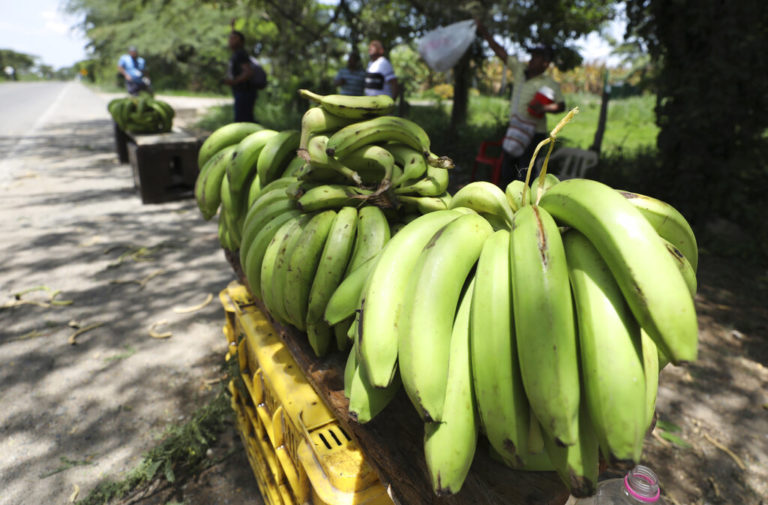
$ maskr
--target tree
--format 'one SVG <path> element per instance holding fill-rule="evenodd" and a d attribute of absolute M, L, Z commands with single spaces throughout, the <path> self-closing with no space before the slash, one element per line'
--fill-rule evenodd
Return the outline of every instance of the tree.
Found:
<path fill-rule="evenodd" d="M 88 46 L 96 62 L 95 69 L 100 81 L 111 81 L 117 73 L 116 65 L 120 55 L 125 53 L 130 45 L 135 45 L 145 59 L 155 86 L 169 88 L 215 89 L 223 74 L 228 55 L 226 40 L 229 29 L 229 20 L 238 12 L 231 6 L 193 0 L 67 0 L 66 7 L 69 12 L 82 16 L 83 21 L 80 26 L 89 39 Z"/>
<path fill-rule="evenodd" d="M 768 123 L 768 87 L 765 83 L 768 67 L 764 49 L 768 43 L 768 13 L 762 0 L 745 0 L 737 2 L 724 2 L 720 0 L 627 0 L 630 34 L 645 44 L 659 69 L 654 81 L 658 95 L 656 114 L 661 130 L 657 140 L 663 170 L 655 176 L 655 185 L 661 194 L 681 209 L 685 216 L 701 227 L 713 218 L 721 216 L 759 230 L 765 248 L 766 224 L 762 216 L 767 207 L 765 195 L 768 190 L 768 150 L 765 134 Z"/>
<path fill-rule="evenodd" d="M 362 34 L 368 39 L 379 38 L 388 48 L 400 43 L 410 43 L 429 30 L 472 17 L 475 12 L 485 12 L 487 26 L 498 36 L 508 39 L 519 45 L 546 43 L 559 48 L 556 64 L 565 71 L 581 62 L 578 53 L 570 45 L 573 40 L 596 29 L 613 15 L 613 2 L 606 0 L 597 0 L 586 3 L 581 0 L 543 0 L 536 2 L 524 0 L 514 0 L 510 2 L 494 2 L 487 0 L 469 3 L 456 0 L 433 2 L 425 0 L 392 0 L 384 2 L 368 0 L 361 0 L 354 2 L 339 2 L 344 5 L 345 18 L 354 28 L 352 32 Z M 464 123 L 467 111 L 469 84 L 473 75 L 473 66 L 478 69 L 485 55 L 480 46 L 475 43 L 454 69 L 454 104 L 452 112 L 452 125 L 457 126 Z"/>
<path fill-rule="evenodd" d="M 36 60 L 36 57 L 28 54 L 22 53 L 9 49 L 0 49 L 0 79 L 16 79 L 20 73 L 24 73 L 30 71 L 35 64 Z M 14 71 L 9 76 L 5 70 L 6 68 L 10 68 Z"/>

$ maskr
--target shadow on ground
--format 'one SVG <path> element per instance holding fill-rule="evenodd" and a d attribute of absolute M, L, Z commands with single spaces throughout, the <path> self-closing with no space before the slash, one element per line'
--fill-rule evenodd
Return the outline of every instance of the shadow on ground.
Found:
<path fill-rule="evenodd" d="M 0 342 L 0 487 L 0 504 L 61 502 L 78 486 L 83 497 L 103 477 L 116 478 L 139 462 L 141 453 L 153 446 L 169 422 L 179 422 L 211 397 L 221 377 L 226 344 L 221 332 L 223 314 L 217 294 L 234 277 L 218 245 L 215 223 L 204 223 L 191 200 L 143 206 L 134 187 L 129 165 L 118 165 L 114 152 L 111 121 L 97 120 L 54 124 L 15 146 L 14 175 L 0 191 L 3 218 L 0 272 Z M 249 469 L 238 464 L 221 475 L 233 472 L 241 493 L 246 482 L 256 489 Z M 173 310 L 202 304 L 210 293 L 214 299 L 202 309 L 183 313 Z M 18 139 L 0 137 L 0 151 L 6 152 Z M 79 335 L 74 346 L 67 341 L 77 330 L 99 325 Z M 152 338 L 150 328 L 156 333 L 171 332 L 170 338 Z M 62 305 L 50 305 L 52 292 L 61 291 L 53 300 Z M 222 494 L 221 503 L 239 503 Z"/>

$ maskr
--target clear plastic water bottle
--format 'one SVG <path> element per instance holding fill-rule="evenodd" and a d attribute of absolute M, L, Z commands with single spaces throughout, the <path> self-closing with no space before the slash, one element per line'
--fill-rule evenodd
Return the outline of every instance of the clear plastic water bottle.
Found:
<path fill-rule="evenodd" d="M 641 465 L 637 465 L 623 478 L 612 479 L 603 481 L 598 484 L 596 494 L 591 497 L 578 499 L 571 496 L 565 505 L 633 505 L 648 504 L 665 505 L 664 501 L 660 495 L 660 488 L 657 476 L 650 468 Z"/>

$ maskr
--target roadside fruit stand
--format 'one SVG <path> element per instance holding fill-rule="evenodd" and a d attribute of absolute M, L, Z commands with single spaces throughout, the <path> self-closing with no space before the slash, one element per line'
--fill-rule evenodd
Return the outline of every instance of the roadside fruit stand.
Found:
<path fill-rule="evenodd" d="M 134 184 L 144 204 L 159 203 L 191 197 L 198 173 L 197 155 L 200 145 L 196 137 L 177 128 L 173 129 L 174 110 L 167 102 L 154 99 L 149 93 L 143 93 L 136 97 L 115 98 L 108 103 L 108 110 L 114 121 L 115 145 L 118 158 L 121 163 L 130 163 L 133 172 Z"/>
<path fill-rule="evenodd" d="M 230 389 L 241 435 L 264 497 L 270 503 L 564 503 L 569 496 L 592 496 L 601 465 L 614 459 L 640 461 L 644 437 L 653 424 L 659 370 L 668 363 L 696 360 L 698 332 L 693 296 L 696 290 L 697 242 L 684 217 L 665 202 L 584 179 L 559 180 L 545 171 L 557 135 L 577 111 L 568 114 L 537 149 L 545 159 L 539 178 L 513 183 L 503 190 L 487 182 L 471 182 L 452 195 L 447 192 L 453 161 L 431 151 L 429 137 L 418 124 L 389 114 L 394 106 L 388 97 L 321 96 L 302 89 L 302 94 L 319 104 L 304 115 L 300 130 L 273 131 L 251 123 L 232 123 L 214 132 L 199 149 L 195 197 L 205 220 L 218 215 L 219 240 L 238 279 L 221 292 L 230 362 L 237 366 Z"/>

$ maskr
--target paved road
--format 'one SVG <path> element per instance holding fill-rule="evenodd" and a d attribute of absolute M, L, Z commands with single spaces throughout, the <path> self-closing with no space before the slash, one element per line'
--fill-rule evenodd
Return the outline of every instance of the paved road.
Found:
<path fill-rule="evenodd" d="M 74 83 L 60 82 L 12 82 L 0 84 L 0 110 L 4 111 L 0 117 L 0 136 L 4 137 L 8 136 L 19 137 L 36 130 L 39 126 L 52 117 L 59 106 L 75 88 Z"/>
<path fill-rule="evenodd" d="M 82 497 L 104 477 L 118 478 L 135 465 L 170 422 L 180 421 L 212 394 L 211 379 L 217 380 L 226 346 L 220 330 L 224 315 L 216 299 L 199 312 L 177 313 L 173 308 L 197 305 L 209 294 L 216 295 L 233 277 L 217 243 L 216 224 L 202 221 L 192 200 L 143 206 L 134 188 L 129 166 L 119 164 L 114 153 L 112 125 L 105 108 L 107 99 L 72 81 L 68 83 L 25 83 L 0 85 L 0 258 L 0 401 L 0 505 L 66 503 L 76 486 Z M 147 329 L 155 323 L 159 331 L 172 331 L 170 339 L 152 339 Z M 101 325 L 78 336 L 76 346 L 68 343 L 76 328 Z M 55 291 L 63 305 L 49 304 Z M 225 497 L 207 503 L 238 503 Z M 191 496 L 184 503 L 196 503 Z"/>

